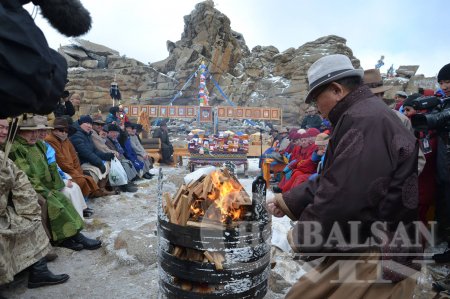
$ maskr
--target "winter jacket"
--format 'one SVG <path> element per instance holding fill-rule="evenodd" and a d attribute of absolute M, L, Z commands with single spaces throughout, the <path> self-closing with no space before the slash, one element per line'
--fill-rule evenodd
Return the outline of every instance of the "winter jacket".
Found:
<path fill-rule="evenodd" d="M 91 139 L 91 132 L 88 133 L 78 126 L 76 127 L 77 131 L 70 137 L 70 141 L 71 141 L 76 150 L 81 164 L 89 163 L 99 168 L 103 163 L 103 161 L 108 161 L 114 158 L 114 154 L 110 153 L 105 153 L 100 151 L 95 147 L 93 142 Z"/>
<path fill-rule="evenodd" d="M 386 222 L 386 234 L 390 235 L 396 228 L 396 224 L 402 222 L 406 227 L 418 219 L 417 157 L 419 146 L 413 134 L 403 125 L 395 114 L 365 86 L 361 86 L 346 96 L 330 111 L 329 118 L 334 128 L 326 153 L 326 158 L 322 174 L 315 181 L 308 181 L 275 198 L 279 205 L 292 220 L 299 220 L 293 230 L 290 238 L 291 244 L 297 251 L 306 252 L 343 251 L 361 249 L 360 244 L 364 249 L 364 242 L 372 237 L 371 226 L 376 221 Z M 358 246 L 352 243 L 341 248 L 340 243 L 325 247 L 324 243 L 328 240 L 333 225 L 338 224 L 344 237 L 348 241 L 351 234 L 350 221 L 360 221 L 360 233 Z M 324 239 L 310 247 L 305 241 L 309 238 L 307 226 L 311 221 L 320 224 L 322 229 L 319 234 Z"/>

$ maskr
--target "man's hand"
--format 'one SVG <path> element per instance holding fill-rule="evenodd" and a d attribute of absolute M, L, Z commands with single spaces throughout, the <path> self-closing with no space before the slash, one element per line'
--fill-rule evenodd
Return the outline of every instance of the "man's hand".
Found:
<path fill-rule="evenodd" d="M 114 154 L 116 158 L 119 158 L 120 155 L 119 154 L 117 151 L 114 151 Z"/>
<path fill-rule="evenodd" d="M 69 179 L 68 181 L 67 179 L 66 187 L 71 188 L 73 187 L 73 184 L 71 179 Z"/>
<path fill-rule="evenodd" d="M 269 213 L 276 217 L 283 217 L 286 215 L 280 207 L 276 201 L 275 196 L 272 195 L 270 198 L 269 195 L 266 201 L 267 205 L 267 209 Z"/>

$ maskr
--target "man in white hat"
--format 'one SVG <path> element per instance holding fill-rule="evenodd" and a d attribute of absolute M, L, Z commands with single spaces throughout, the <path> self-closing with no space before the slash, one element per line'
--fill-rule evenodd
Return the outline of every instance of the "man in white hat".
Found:
<path fill-rule="evenodd" d="M 404 101 L 405 101 L 408 96 L 408 94 L 404 91 L 397 91 L 394 98 L 395 102 L 395 107 L 394 109 L 398 111 L 403 112 L 402 106 Z"/>
<path fill-rule="evenodd" d="M 306 103 L 315 103 L 322 116 L 330 120 L 333 130 L 326 152 L 326 157 L 322 173 L 315 179 L 294 187 L 291 191 L 281 194 L 267 200 L 269 212 L 278 217 L 287 216 L 297 223 L 287 236 L 294 251 L 313 256 L 328 256 L 316 268 L 305 275 L 293 286 L 286 296 L 287 299 L 331 298 L 412 298 L 416 278 L 411 277 L 420 266 L 410 263 L 412 253 L 421 250 L 420 242 L 414 242 L 404 228 L 413 224 L 417 219 L 418 196 L 417 191 L 417 161 L 418 145 L 415 139 L 383 102 L 379 100 L 363 82 L 363 70 L 355 69 L 347 56 L 337 54 L 323 57 L 312 64 L 308 71 L 309 91 L 306 98 Z M 386 243 L 374 241 L 381 239 L 373 225 L 380 223 L 380 236 Z M 403 238 L 400 244 L 390 242 L 393 235 Z M 399 264 L 409 270 L 401 273 L 393 266 Z M 406 256 L 390 255 L 394 252 L 403 252 Z"/>

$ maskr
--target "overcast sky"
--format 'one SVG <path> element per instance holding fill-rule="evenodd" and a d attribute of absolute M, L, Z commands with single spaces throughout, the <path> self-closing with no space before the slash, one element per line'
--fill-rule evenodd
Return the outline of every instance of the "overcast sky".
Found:
<path fill-rule="evenodd" d="M 373 68 L 380 56 L 385 55 L 385 65 L 381 69 L 384 73 L 393 63 L 395 70 L 400 65 L 420 65 L 418 72 L 427 76 L 435 76 L 442 66 L 450 62 L 450 36 L 446 25 L 447 15 L 450 11 L 450 1 L 444 0 L 413 1 L 407 0 L 337 0 L 215 0 L 216 8 L 230 18 L 232 29 L 243 34 L 248 47 L 273 45 L 281 52 L 291 47 L 297 48 L 305 43 L 330 34 L 341 36 L 347 40 L 347 45 L 353 50 L 354 56 L 361 60 L 362 68 Z M 92 16 L 93 21 L 92 30 L 81 38 L 112 48 L 127 56 L 145 63 L 163 60 L 169 55 L 166 46 L 167 39 L 175 42 L 180 39 L 184 26 L 183 16 L 190 14 L 199 0 L 81 0 Z M 70 40 L 53 29 L 38 15 L 35 20 L 44 33 L 51 47 L 56 49 L 61 45 L 69 44 Z M 32 6 L 28 5 L 30 12 Z"/>

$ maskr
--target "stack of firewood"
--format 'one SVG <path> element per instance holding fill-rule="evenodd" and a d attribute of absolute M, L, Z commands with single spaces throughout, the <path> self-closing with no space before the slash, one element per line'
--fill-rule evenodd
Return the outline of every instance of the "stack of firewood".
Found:
<path fill-rule="evenodd" d="M 182 226 L 223 230 L 232 223 L 224 223 L 224 218 L 232 216 L 223 216 L 224 205 L 226 210 L 233 211 L 241 210 L 241 206 L 248 206 L 252 204 L 252 200 L 248 195 L 235 176 L 226 169 L 221 169 L 209 174 L 201 176 L 198 180 L 193 181 L 186 185 L 184 184 L 179 188 L 176 194 L 172 197 L 167 193 L 163 193 L 164 199 L 164 210 L 170 222 Z M 216 252 L 202 251 L 190 248 L 186 248 L 175 245 L 171 254 L 180 259 L 201 262 L 208 262 L 214 264 L 216 270 L 223 270 L 224 253 Z M 231 191 L 225 195 L 221 188 L 224 188 Z M 221 201 L 222 209 L 218 204 L 214 201 Z"/>
<path fill-rule="evenodd" d="M 186 185 L 184 184 L 179 188 L 175 196 L 171 197 L 168 193 L 164 193 L 164 210 L 170 222 L 182 226 L 208 227 L 215 228 L 223 228 L 223 220 L 224 216 L 223 209 L 228 212 L 239 209 L 243 206 L 248 206 L 252 204 L 252 200 L 234 175 L 230 173 L 227 169 L 221 169 L 209 174 L 201 176 L 200 178 Z M 232 189 L 224 196 L 222 188 Z M 221 201 L 221 208 L 219 208 L 216 201 Z M 205 219 L 206 221 L 198 222 L 199 218 Z"/>

